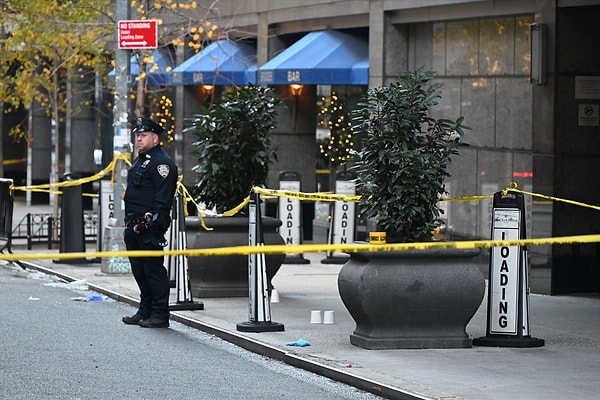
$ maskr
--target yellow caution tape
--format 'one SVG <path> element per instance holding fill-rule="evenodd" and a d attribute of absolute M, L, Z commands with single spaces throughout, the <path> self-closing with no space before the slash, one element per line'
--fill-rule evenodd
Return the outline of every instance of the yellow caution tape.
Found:
<path fill-rule="evenodd" d="M 440 198 L 439 201 L 478 201 L 488 199 L 492 199 L 494 195 L 479 195 L 477 196 L 466 196 L 447 198 Z"/>
<path fill-rule="evenodd" d="M 55 194 L 62 194 L 57 188 L 75 186 L 91 182 L 98 180 L 111 173 L 111 181 L 114 186 L 115 180 L 115 175 L 117 163 L 122 160 L 131 166 L 130 153 L 119 154 L 119 152 L 106 168 L 92 176 L 55 183 L 42 184 L 34 186 L 11 186 L 9 190 L 17 190 L 37 192 L 47 192 Z M 269 198 L 276 197 L 286 197 L 300 200 L 319 201 L 333 201 L 358 202 L 362 199 L 360 195 L 353 195 L 339 194 L 328 192 L 316 192 L 310 193 L 268 189 L 256 186 L 252 188 L 252 192 L 257 193 Z M 179 184 L 183 193 L 185 193 L 185 202 L 191 201 L 195 204 L 201 218 L 205 216 L 227 217 L 235 215 L 247 205 L 250 197 L 246 197 L 243 202 L 234 208 L 220 214 L 214 213 L 201 207 L 193 199 L 185 187 L 180 180 Z M 519 190 L 516 182 L 511 182 L 502 191 L 504 195 L 510 191 L 516 192 L 552 201 L 557 201 L 594 209 L 600 211 L 600 206 L 591 205 L 585 203 L 541 194 Z M 440 198 L 439 201 L 477 201 L 493 198 L 493 195 L 476 195 L 472 196 L 464 196 L 448 198 Z M 84 193 L 83 196 L 98 197 L 98 194 Z"/>
<path fill-rule="evenodd" d="M 61 182 L 43 184 L 32 186 L 11 186 L 12 190 L 30 191 L 39 192 L 47 192 L 55 194 L 59 194 L 62 192 L 53 189 L 64 187 L 69 187 L 76 186 L 98 180 L 112 172 L 111 182 L 115 182 L 114 176 L 118 160 L 124 160 L 129 165 L 131 165 L 130 154 L 126 153 L 127 154 L 117 154 L 114 159 L 110 162 L 108 166 L 101 171 L 91 176 L 73 180 L 69 180 Z"/>
<path fill-rule="evenodd" d="M 10 190 L 19 190 L 37 192 L 47 192 L 55 194 L 62 194 L 57 188 L 75 186 L 94 181 L 102 178 L 112 172 L 111 181 L 114 187 L 115 181 L 115 175 L 117 163 L 122 160 L 131 166 L 130 153 L 116 155 L 106 168 L 92 176 L 79 179 L 33 186 L 17 186 L 11 185 Z M 283 197 L 301 200 L 318 201 L 333 201 L 358 202 L 362 199 L 360 195 L 349 195 L 326 192 L 309 193 L 268 189 L 256 186 L 252 188 L 252 192 L 260 194 L 264 197 Z M 191 201 L 196 206 L 202 227 L 206 230 L 213 230 L 206 225 L 204 218 L 208 216 L 215 217 L 231 217 L 240 212 L 251 201 L 248 195 L 240 204 L 232 209 L 219 214 L 201 207 L 192 197 L 183 183 L 180 176 L 178 183 L 178 192 L 183 195 L 185 211 L 187 216 L 187 203 Z M 503 191 L 504 196 L 510 191 L 518 192 L 552 201 L 558 201 L 589 208 L 600 211 L 600 207 L 576 201 L 519 190 L 517 183 L 511 181 Z M 481 195 L 477 196 L 466 196 L 450 198 L 442 198 L 438 201 L 476 201 L 493 198 L 493 195 Z M 84 193 L 83 196 L 98 197 L 97 194 Z"/>
<path fill-rule="evenodd" d="M 600 206 L 591 205 L 584 203 L 576 201 L 565 199 L 555 197 L 541 194 L 538 194 L 521 190 L 519 190 L 516 182 L 512 182 L 502 191 L 504 196 L 510 191 L 529 195 L 531 196 L 538 197 L 553 201 L 563 202 L 574 205 L 590 208 L 600 211 Z"/>
<path fill-rule="evenodd" d="M 253 187 L 252 191 L 260 194 L 298 199 L 303 200 L 334 201 L 359 202 L 362 197 L 358 195 L 352 195 L 336 194 L 328 192 L 307 193 L 269 189 L 258 187 Z M 518 190 L 516 182 L 511 182 L 503 192 L 505 194 L 509 191 L 519 192 L 525 194 L 553 201 L 559 201 L 590 208 L 595 209 L 600 211 L 600 206 L 591 205 L 580 202 L 524 191 Z M 485 195 L 465 196 L 446 198 L 440 198 L 439 201 L 478 201 L 488 199 L 493 199 L 493 194 L 491 195 Z"/>
<path fill-rule="evenodd" d="M 25 163 L 28 160 L 25 158 L 21 158 L 23 159 L 15 159 L 3 160 L 2 163 L 4 165 L 13 165 Z"/>
<path fill-rule="evenodd" d="M 256 186 L 252 188 L 252 192 L 266 195 L 290 198 L 302 200 L 323 201 L 339 201 L 356 202 L 360 201 L 360 195 L 352 195 L 336 194 L 325 192 L 308 193 L 279 190 L 271 189 L 267 189 Z"/>
<path fill-rule="evenodd" d="M 239 205 L 234 208 L 223 213 L 222 215 L 226 217 L 234 216 L 235 215 L 245 207 L 250 201 L 250 196 L 247 196 Z"/>
<path fill-rule="evenodd" d="M 184 201 L 184 205 L 185 215 L 188 216 L 187 209 L 187 203 L 192 202 L 196 207 L 202 226 L 205 230 L 209 231 L 213 229 L 207 226 L 204 220 L 205 217 L 230 217 L 235 215 L 241 210 L 249 203 L 250 197 L 248 196 L 237 206 L 231 210 L 226 211 L 222 213 L 215 213 L 211 211 L 206 209 L 196 202 L 191 195 L 185 186 L 181 181 L 182 176 L 178 182 L 177 188 L 177 192 L 183 196 Z"/>
<path fill-rule="evenodd" d="M 252 191 L 264 195 L 268 195 L 274 197 L 284 197 L 302 200 L 321 201 L 330 201 L 335 202 L 335 201 L 358 202 L 362 199 L 360 195 L 354 195 L 338 194 L 331 192 L 316 192 L 311 193 L 288 191 L 260 188 L 262 187 L 253 187 Z M 480 196 L 467 196 L 451 198 L 441 198 L 440 201 L 476 201 L 486 199 L 493 198 L 493 195 L 482 195 Z"/>
<path fill-rule="evenodd" d="M 182 255 L 190 257 L 201 256 L 217 256 L 263 254 L 302 254 L 306 253 L 335 252 L 353 253 L 360 252 L 378 252 L 401 251 L 435 249 L 465 249 L 498 247 L 521 246 L 555 245 L 596 243 L 600 242 L 600 234 L 591 234 L 589 235 L 582 235 L 532 239 L 504 240 L 491 240 L 440 242 L 394 243 L 372 245 L 359 243 L 347 244 L 318 244 L 284 245 L 241 246 L 201 249 L 144 251 L 88 252 L 56 253 L 42 253 L 0 254 L 0 260 L 12 261 L 50 259 L 71 259 L 112 257 L 116 256 L 129 257 L 173 256 Z"/>
<path fill-rule="evenodd" d="M 185 186 L 182 182 L 183 176 L 181 176 L 178 181 L 177 186 L 177 192 L 182 195 L 183 200 L 184 214 L 186 216 L 188 216 L 187 205 L 188 202 L 192 202 L 196 207 L 201 224 L 204 229 L 208 231 L 213 230 L 213 228 L 209 228 L 206 224 L 204 220 L 204 216 L 206 215 L 207 211 L 200 206 L 193 198 Z"/>
<path fill-rule="evenodd" d="M 303 200 L 328 201 L 336 201 L 357 202 L 361 200 L 361 196 L 357 195 L 351 195 L 337 194 L 326 192 L 308 193 L 268 189 L 257 187 L 253 187 L 252 192 L 273 196 L 278 196 Z M 580 206 L 594 209 L 600 211 L 600 206 L 590 205 L 585 203 L 524 191 L 517 189 L 518 185 L 514 182 L 510 182 L 508 186 L 502 191 L 504 195 L 509 191 L 519 192 L 525 194 L 553 201 L 558 201 Z M 466 196 L 447 198 L 440 198 L 439 201 L 477 201 L 494 198 L 493 195 L 486 195 Z"/>

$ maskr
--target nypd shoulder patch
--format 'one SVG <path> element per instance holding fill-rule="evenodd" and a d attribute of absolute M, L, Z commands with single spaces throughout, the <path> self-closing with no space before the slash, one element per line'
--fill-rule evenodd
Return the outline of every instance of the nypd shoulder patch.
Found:
<path fill-rule="evenodd" d="M 159 175 L 163 178 L 167 178 L 170 172 L 170 168 L 168 164 L 160 164 L 156 167 Z"/>

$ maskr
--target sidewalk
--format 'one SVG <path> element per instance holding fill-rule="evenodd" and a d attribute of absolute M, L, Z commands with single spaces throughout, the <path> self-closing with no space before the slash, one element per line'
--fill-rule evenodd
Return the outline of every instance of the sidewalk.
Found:
<path fill-rule="evenodd" d="M 216 335 L 248 349 L 353 385 L 389 398 L 402 399 L 463 399 L 474 400 L 497 399 L 596 399 L 600 390 L 600 296 L 548 296 L 531 294 L 530 299 L 531 335 L 545 340 L 545 347 L 527 349 L 513 348 L 474 347 L 470 349 L 434 350 L 367 350 L 351 345 L 348 338 L 355 325 L 340 299 L 337 289 L 337 275 L 342 265 L 320 263 L 325 254 L 310 253 L 305 255 L 311 264 L 284 264 L 272 281 L 279 293 L 280 303 L 271 303 L 272 321 L 284 324 L 285 332 L 244 333 L 236 331 L 236 324 L 248 321 L 248 298 L 193 299 L 204 303 L 204 310 L 172 312 L 172 319 Z M 85 280 L 92 289 L 132 305 L 138 300 L 138 290 L 131 274 L 102 274 L 99 263 L 79 264 L 56 263 L 48 259 L 26 263 L 29 267 L 60 276 L 69 281 Z M 486 299 L 468 326 L 467 331 L 472 338 L 486 335 Z M 334 311 L 335 324 L 310 324 L 311 310 Z M 312 346 L 302 347 L 285 346 L 287 341 L 308 340 Z M 25 246 L 13 245 L 13 253 L 27 252 Z M 46 253 L 46 249 L 39 245 L 29 252 Z M 173 302 L 175 298 L 175 289 L 171 289 Z"/>

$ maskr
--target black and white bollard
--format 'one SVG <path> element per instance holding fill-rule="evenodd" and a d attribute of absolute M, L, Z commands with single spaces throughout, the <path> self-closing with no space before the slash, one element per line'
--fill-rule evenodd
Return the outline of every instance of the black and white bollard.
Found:
<path fill-rule="evenodd" d="M 282 222 L 282 226 L 279 229 L 279 234 L 283 237 L 285 244 L 294 245 L 302 244 L 302 213 L 300 200 L 288 197 L 282 196 L 279 199 L 279 218 Z M 281 171 L 279 175 L 279 189 L 283 191 L 287 191 L 296 193 L 301 191 L 301 181 L 300 174 L 295 171 Z M 308 264 L 311 260 L 304 258 L 302 254 L 287 253 L 283 262 L 285 264 Z"/>
<path fill-rule="evenodd" d="M 479 346 L 518 347 L 523 348 L 544 346 L 544 340 L 530 337 L 529 313 L 528 256 L 526 247 L 516 246 L 492 247 L 490 258 L 490 267 L 489 272 L 487 325 L 486 336 L 474 339 L 472 344 Z M 522 194 L 509 192 L 505 195 L 498 191 L 494 196 L 492 214 L 492 240 L 516 240 L 526 238 L 524 198 Z"/>
<path fill-rule="evenodd" d="M 249 254 L 248 259 L 249 289 L 249 321 L 236 324 L 236 330 L 243 332 L 265 332 L 284 331 L 284 324 L 271 321 L 271 314 L 269 297 L 267 287 L 266 266 L 265 253 L 258 254 Z M 260 199 L 258 194 L 254 193 L 251 198 L 249 206 L 249 246 L 263 246 L 264 244 L 259 203 Z"/>
<path fill-rule="evenodd" d="M 355 232 L 356 211 L 355 210 L 356 206 L 354 202 L 342 201 L 335 201 L 333 205 L 333 212 L 329 230 L 328 241 L 329 244 L 345 244 L 354 242 Z M 356 173 L 349 171 L 340 171 L 336 172 L 335 194 L 356 195 Z M 351 258 L 347 253 L 335 252 L 329 252 L 326 258 L 320 261 L 325 264 L 344 264 Z"/>
<path fill-rule="evenodd" d="M 187 256 L 180 254 L 168 257 L 169 270 L 173 265 L 175 268 L 175 278 L 176 302 L 169 305 L 169 311 L 186 310 L 204 310 L 204 303 L 193 300 L 188 269 L 188 261 Z M 169 249 L 179 250 L 183 250 L 187 248 L 187 243 L 185 223 L 185 216 L 182 195 L 178 193 L 175 196 L 174 206 L 172 214 L 172 222 L 170 228 L 170 234 Z"/>

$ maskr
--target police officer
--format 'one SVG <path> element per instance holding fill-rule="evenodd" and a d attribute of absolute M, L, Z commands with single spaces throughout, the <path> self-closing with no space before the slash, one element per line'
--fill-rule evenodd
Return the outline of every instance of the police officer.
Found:
<path fill-rule="evenodd" d="M 170 224 L 170 213 L 178 179 L 177 167 L 160 144 L 160 135 L 164 130 L 160 125 L 148 118 L 136 118 L 132 131 L 136 136 L 136 146 L 139 153 L 128 173 L 125 197 L 125 220 L 126 226 L 124 238 L 127 250 L 158 250 L 167 245 L 164 235 Z M 133 274 L 140 291 L 140 305 L 135 315 L 122 317 L 122 321 L 127 324 L 151 328 L 169 328 L 169 297 L 170 291 L 169 278 L 163 263 L 163 256 L 157 257 L 131 257 L 130 262 Z"/>

